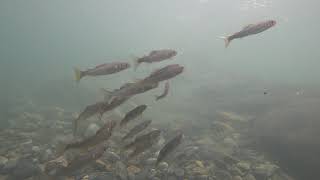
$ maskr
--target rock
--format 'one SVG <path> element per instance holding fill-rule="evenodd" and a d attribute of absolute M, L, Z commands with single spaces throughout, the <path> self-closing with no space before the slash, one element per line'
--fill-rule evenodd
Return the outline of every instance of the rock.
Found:
<path fill-rule="evenodd" d="M 150 179 L 155 177 L 157 173 L 158 172 L 154 169 L 150 169 L 148 173 L 148 178 L 150 178 Z"/>
<path fill-rule="evenodd" d="M 220 170 L 218 172 L 217 170 L 215 174 L 216 178 L 216 179 L 221 180 L 232 180 L 232 176 L 226 171 Z"/>
<path fill-rule="evenodd" d="M 225 147 L 226 148 L 225 153 L 230 154 L 232 154 L 238 147 L 237 143 L 231 138 L 227 137 L 228 138 L 224 138 L 223 143 Z"/>
<path fill-rule="evenodd" d="M 167 180 L 178 180 L 178 178 L 174 176 L 169 176 Z"/>
<path fill-rule="evenodd" d="M 243 177 L 243 180 L 256 180 L 256 178 L 251 174 L 247 174 L 247 175 Z"/>
<path fill-rule="evenodd" d="M 167 171 L 169 166 L 168 163 L 164 162 L 160 162 L 158 166 L 158 169 L 161 171 Z"/>
<path fill-rule="evenodd" d="M 242 162 L 244 161 L 237 163 L 237 167 L 242 170 L 245 171 L 245 172 L 250 170 L 251 168 L 250 169 L 250 164 L 246 162 Z"/>
<path fill-rule="evenodd" d="M 97 124 L 93 123 L 91 124 L 90 124 L 88 128 L 86 130 L 84 134 L 85 137 L 89 137 L 95 135 L 95 134 L 100 128 Z"/>
<path fill-rule="evenodd" d="M 127 169 L 128 173 L 136 174 L 140 172 L 141 170 L 141 169 L 133 165 L 130 165 Z"/>
<path fill-rule="evenodd" d="M 31 160 L 27 158 L 25 159 L 18 160 L 17 165 L 13 170 L 11 174 L 11 175 L 13 178 L 18 180 L 23 179 L 27 179 L 27 178 L 39 175 L 41 172 L 41 170 L 39 166 L 31 161 L 29 161 Z"/>
<path fill-rule="evenodd" d="M 36 154 L 38 154 L 40 151 L 41 150 L 39 146 L 33 146 L 32 148 L 32 152 Z"/>
<path fill-rule="evenodd" d="M 115 166 L 115 170 L 117 177 L 118 177 L 122 180 L 127 180 L 128 178 L 128 173 L 126 167 L 126 165 L 120 161 L 119 161 L 117 162 L 116 162 Z"/>
<path fill-rule="evenodd" d="M 148 158 L 145 162 L 145 164 L 149 166 L 155 164 L 157 160 L 156 158 Z"/>
<path fill-rule="evenodd" d="M 120 161 L 120 156 L 114 152 L 112 151 L 106 151 L 104 155 L 105 160 L 109 161 L 110 163 L 114 163 L 118 161 Z"/>
<path fill-rule="evenodd" d="M 268 177 L 272 176 L 275 172 L 275 171 L 279 169 L 279 167 L 270 163 L 264 163 L 266 164 L 261 164 L 255 167 L 254 168 L 253 170 L 255 175 L 258 176 L 264 177 Z"/>
<path fill-rule="evenodd" d="M 8 161 L 8 159 L 6 157 L 0 156 L 0 168 L 4 167 Z"/>
<path fill-rule="evenodd" d="M 90 180 L 109 180 L 109 179 L 111 180 L 116 179 L 115 175 L 110 172 L 100 172 L 98 173 L 90 174 L 88 178 L 87 179 Z M 81 180 L 85 180 L 85 179 L 81 179 Z"/>
<path fill-rule="evenodd" d="M 43 153 L 40 159 L 42 162 L 45 162 L 50 160 L 54 158 L 54 155 L 51 149 L 46 149 Z"/>
<path fill-rule="evenodd" d="M 17 159 L 9 159 L 3 167 L 1 171 L 2 174 L 10 174 L 17 165 Z"/>
<path fill-rule="evenodd" d="M 180 168 L 175 168 L 174 170 L 174 174 L 178 177 L 183 177 L 185 173 L 184 169 Z"/>
<path fill-rule="evenodd" d="M 235 166 L 232 166 L 231 170 L 230 168 L 230 173 L 235 176 L 243 176 L 244 174 L 240 169 Z"/>
<path fill-rule="evenodd" d="M 232 180 L 244 180 L 240 177 L 242 176 L 234 176 Z"/>

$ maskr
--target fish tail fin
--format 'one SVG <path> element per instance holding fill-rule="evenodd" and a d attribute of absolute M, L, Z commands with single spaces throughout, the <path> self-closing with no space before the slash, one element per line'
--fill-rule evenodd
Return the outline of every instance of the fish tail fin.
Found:
<path fill-rule="evenodd" d="M 227 48 L 229 45 L 231 41 L 229 38 L 229 36 L 221 36 L 223 37 L 219 37 L 219 38 L 224 40 L 225 44 L 225 48 Z"/>
<path fill-rule="evenodd" d="M 83 77 L 83 73 L 80 69 L 76 68 L 74 68 L 75 78 L 77 83 L 79 83 L 80 79 Z"/>

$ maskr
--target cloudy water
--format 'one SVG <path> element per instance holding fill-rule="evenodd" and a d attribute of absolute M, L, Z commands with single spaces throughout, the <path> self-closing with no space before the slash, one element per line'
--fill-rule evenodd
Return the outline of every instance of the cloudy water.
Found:
<path fill-rule="evenodd" d="M 157 0 L 79 1 L 1 0 L 0 5 L 0 77 L 1 84 L 0 105 L 1 128 L 0 137 L 0 179 L 54 178 L 102 179 L 168 179 L 293 180 L 319 180 L 320 124 L 320 86 L 319 79 L 320 55 L 318 43 L 320 29 L 318 8 L 320 4 L 317 0 L 300 1 L 278 0 Z M 57 153 L 62 145 L 74 143 L 76 148 L 69 148 L 60 158 Z M 126 126 L 110 128 L 108 122 L 115 121 L 119 124 L 125 116 L 128 121 Z M 268 20 L 274 20 L 276 24 L 257 34 L 261 27 L 269 27 Z M 77 83 L 75 69 L 82 70 L 81 79 Z M 130 68 L 110 63 L 130 63 Z M 140 105 L 147 105 L 145 110 L 133 110 Z M 223 37 L 231 41 L 226 49 Z M 239 33 L 247 33 L 243 38 Z M 135 70 L 136 62 L 141 62 Z M 162 94 L 162 99 L 155 99 Z M 122 140 L 129 133 L 130 137 Z"/>

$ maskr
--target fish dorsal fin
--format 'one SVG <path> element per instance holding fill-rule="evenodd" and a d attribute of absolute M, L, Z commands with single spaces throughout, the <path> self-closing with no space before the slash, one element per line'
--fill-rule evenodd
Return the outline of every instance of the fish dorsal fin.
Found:
<path fill-rule="evenodd" d="M 153 55 L 159 51 L 156 50 L 154 50 L 150 52 L 149 55 Z"/>
<path fill-rule="evenodd" d="M 255 25 L 253 24 L 249 24 L 245 26 L 244 25 L 243 30 L 251 28 L 251 27 Z"/>
<path fill-rule="evenodd" d="M 104 63 L 102 64 L 98 65 L 94 68 L 99 68 L 104 66 L 108 63 Z"/>

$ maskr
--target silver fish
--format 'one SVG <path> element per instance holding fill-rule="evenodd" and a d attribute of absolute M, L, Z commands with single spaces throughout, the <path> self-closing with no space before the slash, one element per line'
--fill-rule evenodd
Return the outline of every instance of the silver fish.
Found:
<path fill-rule="evenodd" d="M 151 124 L 152 120 L 148 120 L 146 121 L 141 122 L 143 123 L 138 124 L 131 129 L 122 139 L 123 140 L 125 140 L 129 138 L 129 137 L 133 137 L 137 134 L 145 129 Z"/>
<path fill-rule="evenodd" d="M 134 65 L 135 70 L 137 68 L 139 64 L 144 63 L 150 63 L 159 62 L 165 60 L 170 59 L 175 56 L 177 55 L 177 51 L 170 49 L 162 49 L 158 50 L 154 50 L 152 51 L 147 55 L 136 59 Z"/>
<path fill-rule="evenodd" d="M 178 145 L 181 144 L 183 136 L 182 132 L 181 134 L 180 132 L 178 135 L 171 140 L 166 144 L 165 145 L 160 151 L 158 156 L 156 164 L 159 164 L 161 161 L 176 148 L 177 148 Z"/>
<path fill-rule="evenodd" d="M 130 120 L 132 120 L 136 118 L 140 115 L 146 110 L 147 106 L 145 105 L 141 105 L 139 106 L 138 106 L 132 110 L 127 113 L 123 119 L 122 119 L 120 123 L 120 127 L 122 127 L 127 124 Z"/>
<path fill-rule="evenodd" d="M 80 70 L 76 68 L 74 68 L 75 75 L 76 77 L 76 81 L 79 82 L 81 78 L 85 77 L 86 76 L 98 76 L 112 74 L 122 71 L 129 68 L 130 66 L 130 64 L 125 62 L 115 62 L 111 63 L 106 63 L 102 64 L 90 69 L 83 71 Z"/>
<path fill-rule="evenodd" d="M 157 96 L 156 97 L 156 101 L 157 101 L 167 96 L 167 95 L 169 91 L 169 83 L 170 82 L 166 81 L 163 93 L 161 95 Z"/>
<path fill-rule="evenodd" d="M 158 69 L 151 73 L 149 76 L 142 80 L 142 82 L 146 83 L 147 82 L 149 83 L 154 82 L 152 83 L 157 82 L 164 81 L 172 78 L 182 73 L 184 69 L 184 67 L 178 64 L 170 64 L 172 65 L 168 65 L 160 69 Z"/>
<path fill-rule="evenodd" d="M 247 36 L 257 34 L 262 32 L 276 25 L 276 21 L 274 20 L 269 20 L 261 22 L 254 24 L 250 24 L 246 26 L 240 31 L 233 34 L 225 37 L 220 37 L 223 38 L 225 41 L 225 47 L 228 47 L 229 43 L 234 39 L 242 38 Z"/>

